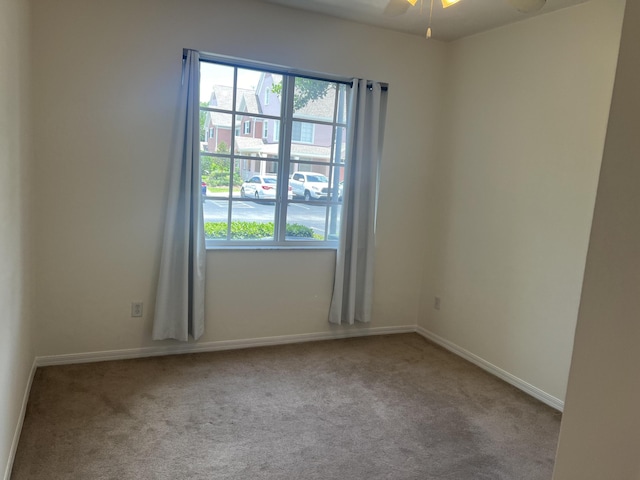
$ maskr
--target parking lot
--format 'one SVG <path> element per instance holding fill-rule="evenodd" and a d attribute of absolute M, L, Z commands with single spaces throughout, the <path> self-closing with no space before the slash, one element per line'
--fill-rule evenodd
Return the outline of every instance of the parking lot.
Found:
<path fill-rule="evenodd" d="M 324 235 L 325 231 L 325 220 L 327 216 L 327 208 L 336 208 L 336 221 L 339 222 L 341 206 L 328 207 L 324 205 L 315 205 L 311 202 L 299 203 L 289 203 L 287 211 L 287 223 L 304 225 L 313 229 L 315 234 Z M 261 222 L 259 223 L 273 222 L 275 217 L 275 203 L 271 202 L 248 200 L 234 200 L 232 207 L 232 221 Z M 203 209 L 205 222 L 227 222 L 229 200 L 223 198 L 207 197 L 204 202 Z"/>

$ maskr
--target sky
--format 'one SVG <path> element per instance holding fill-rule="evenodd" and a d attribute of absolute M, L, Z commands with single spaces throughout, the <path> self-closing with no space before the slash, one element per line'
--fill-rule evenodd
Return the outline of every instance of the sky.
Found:
<path fill-rule="evenodd" d="M 209 100 L 213 85 L 218 85 L 233 86 L 233 73 L 234 67 L 227 66 L 204 62 L 201 63 L 200 82 L 200 97 L 201 101 L 207 101 Z M 243 69 L 238 68 L 238 87 L 249 89 L 257 87 L 261 72 L 253 70 Z M 280 76 L 277 75 L 273 77 L 276 79 Z"/>

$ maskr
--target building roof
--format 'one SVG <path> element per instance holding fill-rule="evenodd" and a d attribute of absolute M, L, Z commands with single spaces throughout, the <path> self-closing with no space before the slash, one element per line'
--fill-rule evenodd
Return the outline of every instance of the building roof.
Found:
<path fill-rule="evenodd" d="M 250 137 L 236 136 L 235 139 L 236 144 L 235 147 L 235 153 L 240 155 L 257 154 L 261 153 L 262 150 L 265 145 L 262 139 Z"/>
<path fill-rule="evenodd" d="M 327 121 L 333 121 L 333 117 L 335 105 L 335 100 L 336 90 L 334 86 L 328 87 L 328 89 L 324 97 L 310 101 L 303 107 L 294 111 L 294 117 L 305 119 L 313 119 Z"/>
<path fill-rule="evenodd" d="M 212 92 L 209 101 L 208 106 L 231 111 L 233 106 L 233 87 L 222 85 L 213 85 Z M 255 91 L 250 89 L 237 88 L 237 103 L 240 107 L 239 110 L 255 113 L 260 111 Z"/>
<path fill-rule="evenodd" d="M 213 126 L 231 128 L 232 122 L 232 118 L 231 114 L 228 114 L 219 112 L 215 112 L 207 111 L 207 114 L 205 124 L 207 126 Z"/>

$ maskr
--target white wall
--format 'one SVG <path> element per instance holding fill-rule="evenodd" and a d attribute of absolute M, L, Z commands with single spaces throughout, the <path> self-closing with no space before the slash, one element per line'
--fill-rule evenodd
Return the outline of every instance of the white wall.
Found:
<path fill-rule="evenodd" d="M 433 210 L 426 247 L 430 253 L 424 274 L 419 325 L 560 400 L 564 399 L 598 175 L 613 84 L 624 4 L 622 0 L 596 0 L 457 41 L 448 46 L 448 101 L 443 122 L 445 126 L 444 148 L 429 171 L 428 204 Z M 435 295 L 441 296 L 441 311 L 432 309 Z"/>
<path fill-rule="evenodd" d="M 423 256 L 421 245 L 427 230 L 422 218 L 426 164 L 436 138 L 438 104 L 442 96 L 444 45 L 415 37 L 313 14 L 248 1 L 214 0 L 118 0 L 107 2 L 87 2 L 83 0 L 55 0 L 37 3 L 33 17 L 34 99 L 37 121 L 35 133 L 38 202 L 35 214 L 38 227 L 37 264 L 38 355 L 110 350 L 154 345 L 149 339 L 158 265 L 169 160 L 184 47 L 340 75 L 364 77 L 390 83 L 377 243 L 374 316 L 371 327 L 416 325 Z M 312 332 L 343 331 L 344 327 L 330 327 L 327 321 L 334 252 L 328 251 L 217 251 L 208 253 L 207 330 L 203 342 Z M 130 301 L 144 300 L 145 318 L 130 319 Z M 244 275 L 255 266 L 265 275 Z"/>
<path fill-rule="evenodd" d="M 554 480 L 598 480 L 603 479 L 640 480 L 640 417 L 637 412 L 640 401 L 640 322 L 638 318 L 640 309 L 640 137 L 637 132 L 640 121 L 640 57 L 637 47 L 640 43 L 640 3 L 628 1 L 626 9 L 619 60 L 592 227 L 567 395 L 567 402 L 562 424 Z"/>
<path fill-rule="evenodd" d="M 29 157 L 25 136 L 28 108 L 27 96 L 28 84 L 28 23 L 26 2 L 22 0 L 0 0 L 0 7 L 0 479 L 9 473 L 4 471 L 8 464 L 33 359 L 31 331 L 31 314 L 30 263 L 28 207 Z"/>

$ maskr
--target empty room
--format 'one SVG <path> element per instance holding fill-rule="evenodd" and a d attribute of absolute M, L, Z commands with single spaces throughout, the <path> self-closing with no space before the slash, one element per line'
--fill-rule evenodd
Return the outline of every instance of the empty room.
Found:
<path fill-rule="evenodd" d="M 5 479 L 286 479 L 369 479 L 640 480 L 640 420 L 635 409 L 640 402 L 638 331 L 640 256 L 639 188 L 640 120 L 640 3 L 621 0 L 298 1 L 290 0 L 0 0 L 0 471 Z"/>

